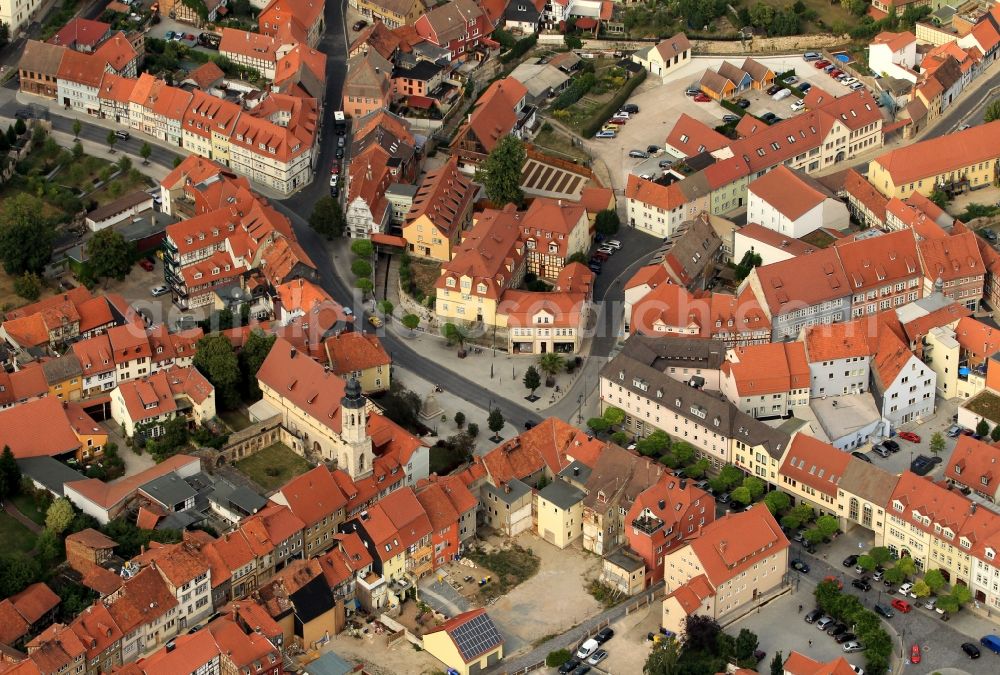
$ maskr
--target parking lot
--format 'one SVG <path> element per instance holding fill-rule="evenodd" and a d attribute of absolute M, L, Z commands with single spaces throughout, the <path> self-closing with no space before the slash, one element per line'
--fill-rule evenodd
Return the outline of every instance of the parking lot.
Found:
<path fill-rule="evenodd" d="M 902 426 L 898 431 L 909 431 L 917 434 L 920 438 L 920 442 L 916 443 L 896 437 L 892 438 L 900 445 L 900 450 L 887 458 L 883 458 L 870 450 L 870 446 L 862 449 L 875 465 L 897 474 L 909 469 L 911 461 L 919 455 L 934 457 L 929 448 L 932 435 L 939 431 L 944 434 L 952 424 L 952 418 L 961 402 L 958 398 L 945 401 L 938 399 L 935 412 L 933 416 L 918 423 L 910 423 Z M 946 464 L 957 442 L 956 438 L 948 437 L 945 433 L 945 449 L 940 455 L 942 462 L 932 467 L 927 475 L 934 478 L 941 478 Z"/>
<path fill-rule="evenodd" d="M 694 57 L 660 85 L 655 76 L 650 76 L 628 102 L 639 106 L 641 111 L 620 127 L 616 139 L 587 139 L 585 143 L 596 160 L 604 163 L 611 178 L 612 187 L 618 190 L 623 189 L 629 173 L 654 175 L 655 171 L 662 171 L 655 162 L 631 158 L 627 155 L 632 149 L 644 150 L 651 144 L 663 147 L 664 141 L 678 118 L 685 114 L 700 121 L 713 128 L 723 123 L 723 116 L 732 113 L 715 101 L 700 103 L 685 94 L 686 89 L 697 86 L 706 69 L 717 69 L 726 59 L 715 57 Z M 838 97 L 849 93 L 849 89 L 797 55 L 757 58 L 777 74 L 793 69 L 800 82 L 807 82 Z M 777 102 L 762 91 L 746 91 L 740 94 L 752 103 L 747 111 L 758 116 L 770 111 L 785 119 L 792 115 L 791 104 L 798 99 L 793 96 Z M 727 59 L 738 65 L 742 63 L 743 56 Z"/>

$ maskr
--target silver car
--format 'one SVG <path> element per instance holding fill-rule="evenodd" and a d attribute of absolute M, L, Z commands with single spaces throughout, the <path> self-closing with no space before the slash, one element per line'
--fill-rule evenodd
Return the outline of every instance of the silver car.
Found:
<path fill-rule="evenodd" d="M 589 665 L 595 666 L 597 665 L 608 657 L 608 652 L 603 649 L 599 649 L 589 658 L 586 660 Z"/>
<path fill-rule="evenodd" d="M 822 631 L 824 631 L 836 621 L 831 616 L 824 616 L 816 622 L 816 628 Z"/>
<path fill-rule="evenodd" d="M 843 651 L 846 653 L 854 653 L 863 651 L 865 648 L 862 642 L 856 641 L 849 641 L 843 645 Z"/>

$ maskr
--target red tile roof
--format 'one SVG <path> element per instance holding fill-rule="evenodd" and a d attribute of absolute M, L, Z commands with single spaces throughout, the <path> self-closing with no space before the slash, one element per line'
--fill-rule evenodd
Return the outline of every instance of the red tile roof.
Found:
<path fill-rule="evenodd" d="M 13 645 L 27 634 L 29 630 L 29 625 L 22 615 L 18 612 L 9 598 L 0 601 L 0 643 L 7 645 Z"/>
<path fill-rule="evenodd" d="M 831 299 L 851 295 L 852 291 L 846 273 L 836 250 L 829 248 L 787 260 L 756 268 L 752 273 L 758 276 L 764 297 L 763 301 L 770 309 L 772 316 L 781 314 L 790 303 L 796 308 L 818 304 Z"/>
<path fill-rule="evenodd" d="M 54 397 L 45 397 L 0 411 L 0 447 L 9 446 L 15 457 L 20 458 L 43 456 L 54 456 L 76 451 L 81 444 L 68 418 L 62 402 Z"/>
<path fill-rule="evenodd" d="M 715 591 L 704 574 L 699 574 L 678 587 L 666 597 L 672 597 L 680 604 L 682 609 L 687 615 L 691 615 L 697 612 L 701 607 L 705 599 L 715 596 Z"/>
<path fill-rule="evenodd" d="M 340 404 L 345 392 L 345 382 L 338 376 L 325 370 L 323 366 L 297 350 L 286 340 L 279 338 L 273 346 L 267 358 L 256 375 L 261 385 L 268 387 L 336 434 L 340 434 L 341 426 Z"/>
<path fill-rule="evenodd" d="M 123 633 L 128 634 L 143 624 L 151 622 L 177 606 L 177 601 L 164 580 L 156 570 L 145 566 L 135 575 L 125 581 L 123 590 L 108 607 L 110 612 L 116 623 Z"/>
<path fill-rule="evenodd" d="M 835 242 L 834 247 L 839 256 L 850 285 L 851 292 L 856 293 L 893 284 L 919 276 L 921 272 L 915 236 L 908 230 L 898 231 L 853 241 Z"/>
<path fill-rule="evenodd" d="M 486 151 L 491 152 L 498 140 L 511 132 L 517 121 L 515 106 L 524 99 L 527 90 L 523 84 L 514 78 L 507 77 L 491 84 L 476 103 L 468 121 L 469 128 Z"/>
<path fill-rule="evenodd" d="M 830 324 L 816 325 L 807 327 L 804 332 L 804 342 L 807 358 L 809 363 L 858 357 L 871 356 L 872 352 L 867 339 L 866 330 L 868 323 L 863 320 L 857 320 Z"/>
<path fill-rule="evenodd" d="M 1000 329 L 994 334 L 994 328 L 972 317 L 966 316 L 959 319 L 955 329 L 955 337 L 970 360 L 977 364 L 1000 351 Z"/>
<path fill-rule="evenodd" d="M 482 457 L 486 469 L 495 486 L 515 478 L 522 479 L 544 468 L 555 474 L 571 463 L 572 459 L 584 453 L 593 452 L 592 447 L 602 448 L 604 444 L 558 418 L 550 417 L 529 430 L 501 444 Z"/>
<path fill-rule="evenodd" d="M 944 476 L 992 497 L 1000 490 L 1000 447 L 973 438 L 969 436 L 962 435 L 958 437 L 956 445 L 946 464 Z"/>
<path fill-rule="evenodd" d="M 745 397 L 788 392 L 792 390 L 809 388 L 810 372 L 805 353 L 805 345 L 801 342 L 787 342 L 742 346 L 728 351 L 721 369 L 724 377 L 732 380 L 735 388 L 740 397 Z"/>
<path fill-rule="evenodd" d="M 47 614 L 55 609 L 60 604 L 60 597 L 56 594 L 42 581 L 31 585 L 20 592 L 10 597 L 15 607 L 29 624 L 35 624 Z"/>
<path fill-rule="evenodd" d="M 291 480 L 281 488 L 280 493 L 287 502 L 290 509 L 308 528 L 345 507 L 347 499 L 326 467 L 321 465 Z"/>
<path fill-rule="evenodd" d="M 101 508 L 110 509 L 132 495 L 141 486 L 155 479 L 173 472 L 177 469 L 188 464 L 196 462 L 200 465 L 200 459 L 189 455 L 175 455 L 160 463 L 141 472 L 118 480 L 112 483 L 106 483 L 97 479 L 87 479 L 66 483 L 66 487 L 72 490 L 91 501 Z"/>
<path fill-rule="evenodd" d="M 701 563 L 705 573 L 714 588 L 738 576 L 747 569 L 788 547 L 789 543 L 765 504 L 759 503 L 748 510 L 737 514 L 731 513 L 703 527 L 700 536 L 689 544 Z"/>
<path fill-rule="evenodd" d="M 972 231 L 938 239 L 925 239 L 917 244 L 924 270 L 924 276 L 930 279 L 940 279 L 944 281 L 957 281 L 967 277 L 984 276 L 985 266 L 977 244 L 977 236 Z"/>
<path fill-rule="evenodd" d="M 79 638 L 87 651 L 87 659 L 93 659 L 97 658 L 106 650 L 114 647 L 117 642 L 123 638 L 123 634 L 106 606 L 100 602 L 95 602 L 75 618 L 70 627 Z"/>
<path fill-rule="evenodd" d="M 92 49 L 105 37 L 111 29 L 111 25 L 103 22 L 78 17 L 74 17 L 48 41 L 49 44 L 66 46 L 75 49 L 80 46 L 86 46 Z"/>
<path fill-rule="evenodd" d="M 781 474 L 832 497 L 836 497 L 838 484 L 852 459 L 851 455 L 813 437 L 799 432 L 794 436 L 786 454 L 780 470 Z"/>
<path fill-rule="evenodd" d="M 982 162 L 994 160 L 1000 153 L 1000 120 L 903 146 L 875 158 L 873 162 L 881 166 L 890 176 L 894 185 L 899 186 Z"/>
<path fill-rule="evenodd" d="M 801 172 L 793 170 L 783 165 L 779 166 L 751 183 L 748 188 L 750 192 L 761 199 L 787 218 L 794 221 L 807 213 L 827 199 L 832 199 L 833 195 L 821 185 Z"/>
<path fill-rule="evenodd" d="M 379 366 L 389 366 L 391 360 L 378 337 L 372 334 L 352 332 L 341 333 L 326 340 L 324 344 L 328 362 L 333 372 L 341 376 L 356 371 L 360 371 Z"/>
<path fill-rule="evenodd" d="M 465 219 L 471 207 L 471 202 L 478 190 L 472 182 L 458 170 L 457 156 L 453 154 L 450 159 L 438 169 L 428 172 L 424 177 L 413 199 L 411 207 L 405 218 L 407 224 L 423 216 L 427 217 L 443 238 L 450 239 L 465 225 Z"/>
<path fill-rule="evenodd" d="M 872 40 L 872 44 L 883 44 L 889 47 L 891 51 L 896 52 L 901 50 L 908 45 L 916 42 L 916 38 L 911 31 L 897 32 L 884 31 L 876 35 Z"/>

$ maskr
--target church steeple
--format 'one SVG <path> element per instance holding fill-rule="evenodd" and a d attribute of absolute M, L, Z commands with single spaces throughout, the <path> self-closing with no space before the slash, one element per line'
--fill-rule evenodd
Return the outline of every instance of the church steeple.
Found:
<path fill-rule="evenodd" d="M 341 465 L 354 479 L 368 475 L 372 470 L 371 465 L 373 458 L 371 441 L 367 432 L 366 400 L 362 394 L 360 382 L 352 376 L 345 387 L 345 394 L 341 401 L 341 419 L 342 423 L 341 438 L 347 447 L 343 454 Z"/>

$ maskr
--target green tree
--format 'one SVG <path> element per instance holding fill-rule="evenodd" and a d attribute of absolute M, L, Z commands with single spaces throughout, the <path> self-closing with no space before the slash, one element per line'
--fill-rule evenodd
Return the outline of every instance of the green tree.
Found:
<path fill-rule="evenodd" d="M 374 284 L 370 278 L 357 278 L 354 283 L 355 288 L 357 288 L 362 291 L 363 296 L 372 293 L 374 289 Z"/>
<path fill-rule="evenodd" d="M 18 593 L 30 584 L 42 579 L 42 569 L 38 558 L 22 556 L 10 557 L 0 557 L 0 593 L 6 597 Z"/>
<path fill-rule="evenodd" d="M 0 133 L 0 153 L 3 153 L 5 157 L 7 153 L 11 147 L 4 133 Z"/>
<path fill-rule="evenodd" d="M 466 417 L 464 413 L 460 411 L 455 413 L 454 418 L 453 418 L 457 428 L 462 429 L 466 421 Z"/>
<path fill-rule="evenodd" d="M 442 326 L 442 333 L 445 338 L 448 345 L 458 345 L 459 350 L 459 354 L 464 354 L 464 345 L 469 338 L 467 331 L 460 325 L 448 322 Z"/>
<path fill-rule="evenodd" d="M 930 591 L 936 594 L 939 590 L 945 586 L 946 581 L 942 572 L 940 569 L 932 569 L 925 573 L 923 580 L 928 587 Z"/>
<path fill-rule="evenodd" d="M 767 484 L 762 480 L 754 476 L 747 476 L 743 481 L 742 485 L 748 490 L 751 500 L 757 500 L 764 492 Z"/>
<path fill-rule="evenodd" d="M 731 495 L 731 501 L 745 505 L 751 503 L 751 496 L 749 490 L 743 485 L 732 490 Z"/>
<path fill-rule="evenodd" d="M 117 163 L 117 168 L 122 174 L 126 174 L 133 168 L 131 159 L 127 156 L 123 155 Z"/>
<path fill-rule="evenodd" d="M 618 230 L 620 226 L 620 219 L 616 211 L 611 209 L 606 209 L 599 212 L 595 219 L 595 228 L 597 233 L 606 236 L 614 235 Z"/>
<path fill-rule="evenodd" d="M 680 652 L 678 642 L 672 637 L 661 641 L 653 647 L 644 665 L 643 670 L 644 675 L 678 675 L 679 671 Z"/>
<path fill-rule="evenodd" d="M 906 578 L 911 578 L 915 573 L 916 567 L 912 557 L 908 556 L 900 558 L 895 567 L 902 572 Z"/>
<path fill-rule="evenodd" d="M 152 153 L 152 148 L 148 142 L 144 142 L 140 149 L 139 154 L 143 161 L 143 165 L 149 165 L 149 158 Z"/>
<path fill-rule="evenodd" d="M 984 114 L 984 123 L 988 124 L 993 121 L 1000 119 L 1000 97 L 990 102 L 985 109 Z"/>
<path fill-rule="evenodd" d="M 735 269 L 735 276 L 737 281 L 741 281 L 747 277 L 754 267 L 759 267 L 762 263 L 762 257 L 758 254 L 752 251 L 747 251 Z"/>
<path fill-rule="evenodd" d="M 172 165 L 174 169 L 175 168 L 179 166 L 183 161 L 183 159 L 179 156 L 175 155 L 172 161 Z"/>
<path fill-rule="evenodd" d="M 63 542 L 54 532 L 45 527 L 37 537 L 35 547 L 36 553 L 43 568 L 49 568 L 63 555 L 64 551 Z"/>
<path fill-rule="evenodd" d="M 505 424 L 504 416 L 499 408 L 493 408 L 490 412 L 488 418 L 488 427 L 493 433 L 495 438 L 499 438 L 499 433 L 503 428 Z"/>
<path fill-rule="evenodd" d="M 794 507 L 791 511 L 782 518 L 781 524 L 791 529 L 798 529 L 803 525 L 811 521 L 814 515 L 813 510 L 808 504 L 800 503 Z"/>
<path fill-rule="evenodd" d="M 419 317 L 414 314 L 407 314 L 402 317 L 402 324 L 409 330 L 413 333 L 419 325 L 420 321 Z"/>
<path fill-rule="evenodd" d="M 22 118 L 17 118 L 15 122 L 14 127 L 15 133 L 20 136 L 26 133 L 27 127 L 25 122 Z"/>
<path fill-rule="evenodd" d="M 391 301 L 387 300 L 383 300 L 378 303 L 378 308 L 384 317 L 388 318 L 392 316 L 394 309 L 394 305 Z"/>
<path fill-rule="evenodd" d="M 117 137 L 114 131 L 109 131 L 106 139 L 109 149 L 109 153 L 113 154 L 115 152 L 114 147 L 117 142 Z"/>
<path fill-rule="evenodd" d="M 13 285 L 15 293 L 21 297 L 33 302 L 38 299 L 40 295 L 42 287 L 41 281 L 37 274 L 30 272 L 25 272 L 24 274 L 16 278 Z"/>
<path fill-rule="evenodd" d="M 479 430 L 478 424 L 474 423 L 469 423 L 466 428 L 466 433 L 469 437 L 474 439 L 478 436 Z"/>
<path fill-rule="evenodd" d="M 526 369 L 523 379 L 524 387 L 530 390 L 530 394 L 533 396 L 537 388 L 541 386 L 541 381 L 540 376 L 536 368 L 532 365 Z"/>
<path fill-rule="evenodd" d="M 961 604 L 955 596 L 951 595 L 944 595 L 937 598 L 936 607 L 950 615 L 959 611 Z"/>
<path fill-rule="evenodd" d="M 610 424 L 602 417 L 595 417 L 587 420 L 587 426 L 596 433 L 606 433 L 610 428 Z"/>
<path fill-rule="evenodd" d="M 549 387 L 553 383 L 555 375 L 564 371 L 565 367 L 565 359 L 559 354 L 552 352 L 548 352 L 539 356 L 538 363 L 538 367 L 546 376 L 546 381 Z"/>
<path fill-rule="evenodd" d="M 818 518 L 816 522 L 816 527 L 820 530 L 823 535 L 824 539 L 832 537 L 835 533 L 839 531 L 839 527 L 836 517 L 829 515 L 823 515 Z"/>
<path fill-rule="evenodd" d="M 374 254 L 374 245 L 369 239 L 357 239 L 352 242 L 350 247 L 353 254 L 359 258 L 370 259 Z"/>
<path fill-rule="evenodd" d="M 757 635 L 746 628 L 742 628 L 736 638 L 735 647 L 735 655 L 740 662 L 749 661 L 754 658 L 754 653 L 757 649 L 759 644 Z"/>
<path fill-rule="evenodd" d="M 992 429 L 990 435 L 991 440 L 995 442 L 1000 442 L 1000 424 L 996 424 Z"/>
<path fill-rule="evenodd" d="M 661 430 L 656 430 L 645 437 L 638 440 L 636 444 L 636 448 L 639 453 L 645 456 L 652 457 L 658 457 L 665 454 L 671 448 L 671 440 L 669 436 Z"/>
<path fill-rule="evenodd" d="M 706 459 L 702 458 L 685 468 L 685 474 L 692 479 L 702 479 L 707 473 L 711 463 Z"/>
<path fill-rule="evenodd" d="M 11 146 L 15 145 L 17 141 L 18 135 L 13 126 L 14 125 L 9 125 L 6 131 L 6 138 L 8 142 Z"/>
<path fill-rule="evenodd" d="M 564 36 L 564 43 L 568 50 L 577 50 L 582 48 L 583 44 L 582 39 L 578 36 L 567 32 Z"/>
<path fill-rule="evenodd" d="M 567 260 L 567 264 L 577 262 L 586 265 L 589 259 L 586 253 L 580 252 L 579 251 L 572 254 Z"/>
<path fill-rule="evenodd" d="M 952 588 L 951 596 L 956 599 L 960 605 L 964 605 L 972 600 L 972 592 L 968 587 L 962 584 L 955 584 Z"/>
<path fill-rule="evenodd" d="M 75 141 L 72 147 L 71 153 L 74 161 L 79 161 L 84 155 L 84 150 L 82 145 L 79 141 Z"/>
<path fill-rule="evenodd" d="M 53 501 L 46 512 L 45 527 L 49 530 L 58 535 L 63 533 L 71 524 L 75 515 L 72 503 L 64 496 Z"/>
<path fill-rule="evenodd" d="M 73 132 L 74 136 L 74 139 L 78 139 L 82 128 L 81 122 L 78 120 L 74 120 L 72 127 Z"/>
<path fill-rule="evenodd" d="M 611 442 L 624 448 L 628 444 L 629 440 L 629 436 L 626 432 L 622 431 L 617 431 L 612 433 L 610 437 Z"/>
<path fill-rule="evenodd" d="M 694 461 L 695 455 L 695 449 L 691 444 L 682 440 L 672 442 L 667 435 L 667 440 L 670 452 L 673 456 L 678 466 L 688 466 Z"/>
<path fill-rule="evenodd" d="M 609 423 L 612 427 L 620 425 L 625 421 L 625 413 L 622 409 L 612 406 L 606 409 L 602 415 Z"/>
<path fill-rule="evenodd" d="M 757 28 L 766 29 L 771 25 L 774 20 L 776 12 L 775 8 L 762 2 L 758 2 L 750 8 L 750 15 L 752 24 Z"/>
<path fill-rule="evenodd" d="M 823 532 L 817 527 L 814 526 L 806 530 L 804 537 L 809 544 L 816 545 L 820 543 L 824 540 Z"/>
<path fill-rule="evenodd" d="M 784 659 L 781 651 L 777 651 L 772 659 L 770 666 L 770 675 L 784 675 Z"/>
<path fill-rule="evenodd" d="M 21 482 L 21 471 L 12 452 L 9 447 L 5 445 L 0 456 L 0 502 L 19 493 Z"/>
<path fill-rule="evenodd" d="M 220 333 L 204 337 L 198 341 L 193 363 L 215 388 L 217 402 L 220 408 L 227 410 L 236 408 L 239 404 L 239 398 L 238 387 L 240 379 L 239 363 L 236 355 L 228 338 Z"/>
<path fill-rule="evenodd" d="M 745 476 L 743 472 L 733 465 L 725 465 L 719 473 L 719 478 L 730 488 L 739 484 L 741 484 Z"/>
<path fill-rule="evenodd" d="M 96 278 L 113 278 L 123 280 L 131 268 L 135 255 L 135 246 L 130 243 L 117 231 L 110 227 L 98 231 L 87 241 L 86 250 L 91 270 Z"/>
<path fill-rule="evenodd" d="M 990 429 L 990 425 L 985 419 L 981 419 L 976 426 L 975 433 L 981 437 L 985 437 L 989 435 Z"/>
<path fill-rule="evenodd" d="M 367 261 L 359 258 L 352 261 L 351 268 L 352 273 L 357 277 L 371 277 L 373 271 L 371 264 Z"/>
<path fill-rule="evenodd" d="M 557 668 L 570 659 L 572 655 L 570 651 L 566 649 L 560 649 L 549 653 L 546 658 L 546 666 L 553 668 Z"/>
<path fill-rule="evenodd" d="M 778 490 L 774 490 L 766 494 L 763 500 L 768 509 L 771 511 L 772 515 L 776 515 L 784 511 L 790 506 L 791 500 L 787 493 Z"/>
<path fill-rule="evenodd" d="M 876 566 L 875 562 L 870 555 L 865 554 L 858 557 L 857 565 L 867 572 L 870 572 L 874 570 Z"/>
<path fill-rule="evenodd" d="M 884 579 L 892 584 L 900 584 L 905 580 L 906 576 L 903 571 L 898 567 L 893 567 L 886 570 L 884 574 Z"/>
<path fill-rule="evenodd" d="M 238 357 L 241 386 L 241 391 L 244 399 L 248 402 L 255 402 L 262 397 L 257 378 L 257 373 L 267 357 L 276 340 L 276 335 L 268 335 L 259 330 L 255 329 L 249 335 Z"/>
<path fill-rule="evenodd" d="M 935 187 L 929 197 L 930 200 L 942 209 L 946 209 L 950 197 L 946 192 L 939 188 Z"/>
<path fill-rule="evenodd" d="M 923 580 L 917 580 L 910 591 L 918 598 L 924 598 L 931 594 L 931 590 L 927 583 Z"/>
<path fill-rule="evenodd" d="M 941 432 L 935 432 L 931 437 L 929 444 L 930 451 L 936 455 L 944 451 L 946 443 L 944 436 Z"/>
<path fill-rule="evenodd" d="M 884 566 L 892 557 L 889 549 L 883 546 L 879 546 L 871 549 L 869 555 L 873 560 L 877 566 Z"/>
<path fill-rule="evenodd" d="M 487 197 L 494 205 L 501 207 L 508 203 L 513 203 L 519 207 L 523 204 L 524 196 L 520 186 L 523 166 L 527 158 L 526 150 L 522 141 L 514 135 L 507 135 L 500 139 L 476 172 L 476 181 L 484 186 Z"/>
<path fill-rule="evenodd" d="M 0 258 L 7 273 L 17 277 L 25 272 L 41 273 L 51 257 L 55 233 L 53 227 L 43 219 L 45 204 L 39 199 L 22 191 L 13 196 L 5 198 L 0 206 Z"/>
<path fill-rule="evenodd" d="M 316 201 L 309 219 L 310 227 L 329 240 L 342 235 L 346 224 L 343 212 L 339 201 L 329 196 L 324 196 Z"/>
<path fill-rule="evenodd" d="M 867 9 L 868 3 L 864 0 L 841 0 L 840 4 L 845 9 L 854 15 L 859 17 L 863 15 Z"/>

